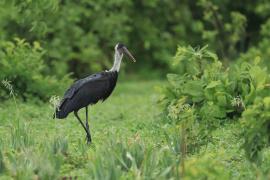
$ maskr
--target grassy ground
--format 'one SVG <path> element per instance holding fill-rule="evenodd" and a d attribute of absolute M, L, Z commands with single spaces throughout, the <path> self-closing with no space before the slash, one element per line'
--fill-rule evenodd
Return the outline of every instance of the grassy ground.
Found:
<path fill-rule="evenodd" d="M 109 99 L 103 103 L 100 103 L 90 108 L 90 127 L 92 135 L 93 144 L 88 147 L 85 143 L 85 133 L 80 125 L 72 113 L 64 120 L 53 120 L 52 117 L 53 110 L 49 104 L 44 104 L 36 105 L 32 103 L 23 104 L 17 102 L 18 111 L 13 101 L 7 102 L 0 106 L 0 125 L 1 147 L 4 154 L 14 151 L 14 155 L 17 159 L 18 153 L 24 154 L 26 149 L 32 152 L 26 152 L 32 154 L 40 154 L 36 151 L 48 151 L 42 146 L 54 146 L 55 143 L 59 143 L 60 149 L 63 148 L 66 154 L 63 158 L 63 162 L 61 162 L 61 169 L 57 172 L 51 172 L 51 175 L 61 173 L 60 177 L 67 176 L 76 176 L 80 177 L 87 176 L 86 167 L 89 161 L 95 157 L 95 153 L 99 146 L 104 146 L 105 142 L 131 139 L 131 140 L 143 138 L 150 141 L 157 138 L 152 134 L 156 133 L 151 130 L 155 123 L 155 119 L 159 111 L 157 106 L 154 101 L 155 99 L 154 86 L 162 84 L 162 82 L 145 82 L 127 83 L 123 82 L 118 84 L 115 91 Z M 22 165 L 21 162 L 14 162 L 16 165 L 8 165 L 5 172 L 9 175 L 16 177 L 22 176 L 18 172 L 24 173 L 27 163 Z M 85 118 L 85 111 L 81 109 L 80 114 L 81 118 Z M 4 161 L 9 163 L 10 159 L 5 156 Z M 16 129 L 12 128 L 17 126 L 17 121 L 19 121 L 20 126 Z M 28 139 L 17 137 L 27 135 Z M 54 162 L 49 162 L 49 164 L 54 164 Z M 31 172 L 27 173 L 26 178 Z M 34 162 L 35 160 L 29 160 Z M 44 171 L 50 171 L 45 169 Z"/>
<path fill-rule="evenodd" d="M 183 174 L 181 167 L 179 133 L 174 131 L 174 126 L 166 123 L 160 117 L 161 109 L 154 103 L 158 95 L 154 90 L 156 86 L 161 86 L 165 82 L 155 81 L 145 82 L 122 82 L 118 84 L 115 91 L 108 100 L 90 108 L 90 126 L 93 142 L 89 147 L 85 142 L 85 133 L 72 113 L 66 120 L 52 120 L 52 114 L 53 110 L 48 103 L 39 105 L 31 103 L 26 104 L 17 102 L 17 109 L 13 101 L 7 102 L 0 105 L 0 179 L 59 179 L 71 177 L 82 179 L 164 179 L 172 178 L 177 180 Z M 262 177 L 263 168 L 267 168 L 267 157 L 261 169 L 248 162 L 245 158 L 243 152 L 239 150 L 240 143 L 237 137 L 237 125 L 230 124 L 214 133 L 214 142 L 210 143 L 198 153 L 187 157 L 185 165 L 185 179 L 219 179 L 251 179 Z M 83 119 L 85 111 L 81 109 L 80 115 Z"/>

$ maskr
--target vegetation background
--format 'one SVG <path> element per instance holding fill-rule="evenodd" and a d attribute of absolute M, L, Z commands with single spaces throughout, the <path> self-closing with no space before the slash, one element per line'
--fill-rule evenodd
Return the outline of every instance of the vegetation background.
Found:
<path fill-rule="evenodd" d="M 270 133 L 270 79 L 269 75 L 270 41 L 270 2 L 266 0 L 248 1 L 228 0 L 177 0 L 171 1 L 153 0 L 149 1 L 115 0 L 1 0 L 0 5 L 0 135 L 0 179 L 58 179 L 70 177 L 84 179 L 165 179 L 169 178 L 204 179 L 268 179 L 270 175 L 269 155 Z M 48 104 L 56 100 L 74 80 L 102 70 L 109 69 L 113 62 L 113 48 L 118 41 L 126 44 L 137 60 L 137 64 L 129 64 L 125 59 L 121 66 L 120 81 L 111 100 L 91 109 L 92 116 L 91 126 L 95 143 L 89 147 L 84 144 L 83 133 L 73 117 L 69 117 L 67 121 L 56 122 L 50 119 L 54 108 Z"/>

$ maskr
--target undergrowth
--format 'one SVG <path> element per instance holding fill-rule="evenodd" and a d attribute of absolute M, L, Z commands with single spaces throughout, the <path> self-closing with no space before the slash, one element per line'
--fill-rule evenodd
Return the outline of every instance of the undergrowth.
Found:
<path fill-rule="evenodd" d="M 187 147 L 187 154 L 192 155 L 198 153 L 204 147 L 214 142 L 213 132 L 218 129 L 222 129 L 226 124 L 235 123 L 239 124 L 239 129 L 237 133 L 237 137 L 242 144 L 239 148 L 244 150 L 246 154 L 246 158 L 253 162 L 256 162 L 260 168 L 261 154 L 264 149 L 268 149 L 270 144 L 270 140 L 269 136 L 270 130 L 269 112 L 268 114 L 270 93 L 269 88 L 270 79 L 267 67 L 262 66 L 258 59 L 253 62 L 239 61 L 229 67 L 225 67 L 221 62 L 216 55 L 208 51 L 206 47 L 194 49 L 190 47 L 179 47 L 172 63 L 175 69 L 176 74 L 168 74 L 169 87 L 163 88 L 163 94 L 160 101 L 164 108 L 164 113 L 167 117 L 167 123 L 174 123 L 176 128 L 180 126 L 182 130 L 186 131 L 187 141 L 185 143 Z"/>

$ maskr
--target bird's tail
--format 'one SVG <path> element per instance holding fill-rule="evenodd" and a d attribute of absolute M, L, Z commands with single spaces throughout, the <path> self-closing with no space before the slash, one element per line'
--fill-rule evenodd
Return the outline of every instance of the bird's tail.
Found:
<path fill-rule="evenodd" d="M 62 119 L 67 117 L 68 113 L 66 113 L 66 112 L 62 110 L 56 109 L 53 115 L 53 119 L 57 118 L 58 119 Z"/>
<path fill-rule="evenodd" d="M 65 101 L 66 103 L 65 99 L 61 101 L 59 105 L 59 106 L 56 107 L 53 115 L 53 119 L 58 118 L 56 119 L 61 119 L 66 118 L 69 113 L 69 112 L 66 111 L 66 105 Z"/>

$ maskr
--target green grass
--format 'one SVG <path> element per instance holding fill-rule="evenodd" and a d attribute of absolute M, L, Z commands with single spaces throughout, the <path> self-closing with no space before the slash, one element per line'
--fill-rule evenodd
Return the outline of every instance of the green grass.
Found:
<path fill-rule="evenodd" d="M 156 103 L 158 95 L 155 91 L 155 86 L 161 86 L 166 82 L 158 81 L 146 81 L 144 82 L 122 82 L 118 84 L 115 91 L 109 99 L 90 108 L 90 126 L 93 142 L 90 146 L 86 145 L 85 132 L 72 113 L 68 118 L 63 120 L 55 120 L 51 118 L 53 110 L 48 103 L 40 104 L 18 102 L 18 112 L 12 100 L 1 104 L 0 111 L 0 179 L 60 179 L 66 177 L 77 177 L 81 179 L 164 179 L 172 178 L 177 179 L 182 175 L 180 166 L 181 162 L 179 148 L 179 132 L 175 131 L 175 126 L 165 122 L 160 115 L 162 111 Z M 267 172 L 269 158 L 265 158 L 264 162 L 260 168 L 247 161 L 243 152 L 239 150 L 240 142 L 237 134 L 238 124 L 230 124 L 214 133 L 214 141 L 201 149 L 198 153 L 187 157 L 185 175 L 187 179 L 196 179 L 206 177 L 210 179 L 251 179 L 263 177 L 263 172 Z M 84 119 L 86 111 L 80 110 L 80 116 Z"/>
<path fill-rule="evenodd" d="M 155 135 L 156 131 L 152 129 L 160 111 L 155 102 L 156 94 L 154 91 L 154 86 L 160 85 L 164 82 L 143 82 L 129 83 L 123 82 L 117 85 L 116 90 L 108 100 L 103 103 L 98 103 L 97 105 L 90 107 L 90 126 L 93 142 L 89 147 L 85 143 L 85 132 L 72 113 L 65 120 L 56 120 L 52 119 L 53 110 L 48 103 L 38 105 L 31 103 L 18 103 L 18 114 L 15 106 L 12 101 L 6 102 L 0 106 L 0 124 L 1 147 L 5 157 L 4 161 L 9 163 L 8 153 L 11 152 L 18 156 L 17 152 L 25 154 L 25 151 L 31 150 L 33 154 L 40 153 L 37 151 L 46 151 L 41 153 L 51 153 L 46 150 L 47 146 L 54 146 L 55 141 L 60 141 L 59 144 L 67 144 L 67 154 L 63 158 L 59 172 L 56 173 L 58 177 L 71 176 L 86 177 L 89 164 L 96 155 L 97 151 L 107 143 L 111 141 L 135 141 L 142 138 L 146 142 L 160 139 Z M 8 166 L 5 174 L 15 177 L 23 177 L 17 173 L 17 163 L 12 171 Z M 85 119 L 85 111 L 83 108 L 80 112 L 81 118 Z M 29 136 L 27 141 L 18 136 Z M 12 128 L 17 126 L 17 120 L 21 124 L 16 129 Z M 12 133 L 16 132 L 18 134 L 12 135 Z"/>

